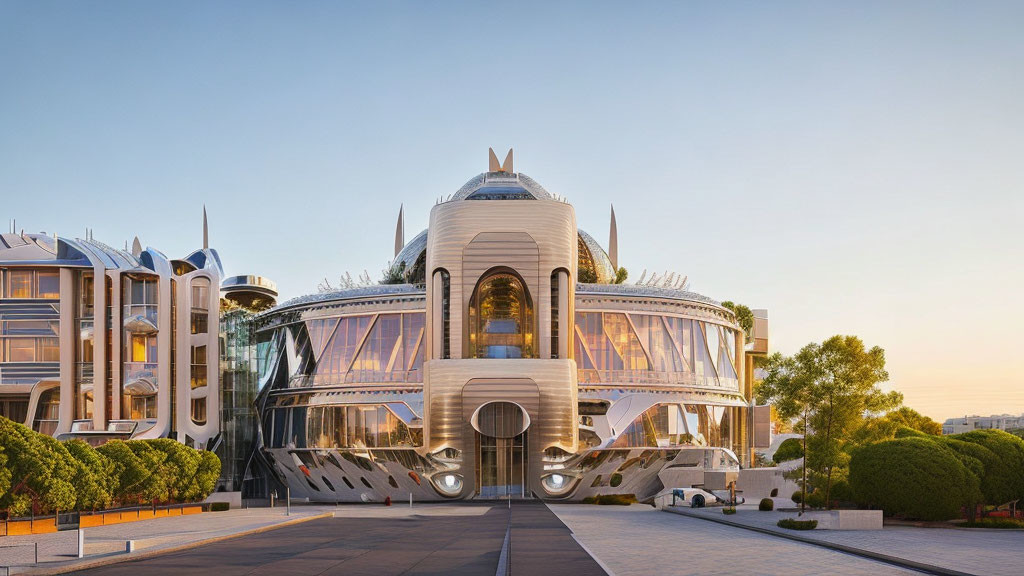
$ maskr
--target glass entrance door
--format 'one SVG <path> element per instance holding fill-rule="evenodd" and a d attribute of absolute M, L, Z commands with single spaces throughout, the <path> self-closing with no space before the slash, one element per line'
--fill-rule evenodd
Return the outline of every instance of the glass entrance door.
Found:
<path fill-rule="evenodd" d="M 526 431 L 512 438 L 497 438 L 478 434 L 479 456 L 479 472 L 477 476 L 478 497 L 482 499 L 496 499 L 523 498 L 527 497 L 526 482 L 527 463 L 526 461 Z"/>

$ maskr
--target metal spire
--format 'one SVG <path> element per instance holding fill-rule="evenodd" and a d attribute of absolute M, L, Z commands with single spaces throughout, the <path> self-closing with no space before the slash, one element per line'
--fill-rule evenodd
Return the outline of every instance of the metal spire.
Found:
<path fill-rule="evenodd" d="M 205 250 L 209 249 L 208 230 L 207 211 L 204 203 L 203 208 L 203 249 Z"/>
<path fill-rule="evenodd" d="M 404 236 L 404 204 L 401 204 L 396 227 L 394 249 L 394 256 L 397 257 L 405 245 Z"/>
<path fill-rule="evenodd" d="M 617 228 L 614 207 L 612 204 L 611 209 L 611 213 L 609 239 L 609 258 L 613 268 L 617 273 L 618 269 L 617 238 Z"/>

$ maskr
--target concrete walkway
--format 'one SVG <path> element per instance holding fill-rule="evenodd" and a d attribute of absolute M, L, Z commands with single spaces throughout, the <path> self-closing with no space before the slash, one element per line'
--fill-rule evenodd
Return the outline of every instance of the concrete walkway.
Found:
<path fill-rule="evenodd" d="M 796 532 L 777 528 L 778 519 L 796 517 L 797 512 L 761 512 L 750 506 L 741 506 L 735 515 L 724 517 L 720 508 L 680 509 L 684 513 L 725 520 L 786 534 L 793 534 L 823 542 L 841 545 L 938 567 L 942 569 L 969 574 L 1000 576 L 1017 576 L 1024 573 L 1024 531 L 988 529 L 980 530 L 902 526 L 885 526 L 882 530 L 852 531 L 817 530 Z"/>
<path fill-rule="evenodd" d="M 154 519 L 85 529 L 85 558 L 77 559 L 77 531 L 71 531 L 0 538 L 0 568 L 10 569 L 10 574 L 43 574 L 73 571 L 98 563 L 117 561 L 128 557 L 124 552 L 126 540 L 135 540 L 136 549 L 135 556 L 188 546 L 275 527 L 327 514 L 333 514 L 335 507 L 309 506 L 293 506 L 289 517 L 284 507 L 236 510 Z M 39 564 L 33 567 L 34 545 L 39 547 Z"/>
<path fill-rule="evenodd" d="M 693 574 L 710 575 L 758 574 L 784 576 L 822 574 L 845 576 L 861 575 L 882 576 L 916 573 L 882 563 L 703 520 L 665 513 L 646 505 L 610 506 L 560 504 L 549 507 L 573 532 L 574 536 L 616 576 L 644 576 L 652 574 L 679 575 Z"/>

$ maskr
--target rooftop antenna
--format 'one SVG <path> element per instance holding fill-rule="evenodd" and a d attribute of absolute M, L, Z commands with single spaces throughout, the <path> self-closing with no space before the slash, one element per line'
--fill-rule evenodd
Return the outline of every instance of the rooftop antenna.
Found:
<path fill-rule="evenodd" d="M 209 250 L 208 230 L 208 226 L 207 213 L 206 208 L 204 203 L 203 208 L 203 250 Z"/>
<path fill-rule="evenodd" d="M 405 244 L 404 237 L 404 204 L 401 204 L 396 227 L 394 248 L 395 252 L 394 254 L 396 258 L 401 251 Z"/>
<path fill-rule="evenodd" d="M 618 271 L 617 231 L 617 227 L 614 209 L 614 205 L 611 205 L 611 211 L 609 237 L 609 256 L 613 270 Z"/>

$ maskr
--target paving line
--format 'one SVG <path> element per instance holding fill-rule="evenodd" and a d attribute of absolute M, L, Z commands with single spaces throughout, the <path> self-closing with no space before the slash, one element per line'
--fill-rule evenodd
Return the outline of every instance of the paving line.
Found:
<path fill-rule="evenodd" d="M 893 565 L 899 567 L 938 576 L 978 576 L 973 574 L 924 563 L 853 547 L 777 531 L 771 529 L 748 525 L 724 519 L 697 513 L 689 512 L 684 509 L 665 507 L 664 511 L 688 517 L 695 518 L 770 535 L 790 540 L 817 546 Z"/>

